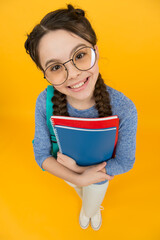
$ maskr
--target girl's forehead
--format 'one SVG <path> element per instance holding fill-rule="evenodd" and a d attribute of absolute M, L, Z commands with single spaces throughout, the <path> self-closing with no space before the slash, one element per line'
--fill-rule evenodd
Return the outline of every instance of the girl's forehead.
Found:
<path fill-rule="evenodd" d="M 39 43 L 38 50 L 40 61 L 42 66 L 44 66 L 46 61 L 50 59 L 50 58 L 61 59 L 62 62 L 68 60 L 68 59 L 70 56 L 70 54 L 75 47 L 80 44 L 85 44 L 86 46 L 90 46 L 91 44 L 84 39 L 75 34 L 65 30 L 54 30 L 56 31 L 51 31 L 44 35 L 41 39 Z"/>

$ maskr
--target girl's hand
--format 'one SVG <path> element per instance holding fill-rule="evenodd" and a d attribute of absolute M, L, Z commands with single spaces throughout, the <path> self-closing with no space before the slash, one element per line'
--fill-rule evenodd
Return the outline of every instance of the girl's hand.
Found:
<path fill-rule="evenodd" d="M 115 177 L 113 176 L 111 176 L 105 173 L 104 174 L 105 169 L 104 169 L 106 165 L 106 162 L 102 162 L 104 163 L 97 164 L 96 166 L 92 166 L 84 171 L 84 172 L 79 175 L 79 180 L 78 178 L 77 185 L 80 186 L 86 186 L 91 184 L 96 183 L 107 180 L 111 180 Z"/>
<path fill-rule="evenodd" d="M 102 170 L 99 171 L 106 173 L 107 173 L 106 170 L 105 166 Z"/>
<path fill-rule="evenodd" d="M 66 155 L 63 154 L 59 152 L 57 154 L 57 160 L 59 163 L 73 171 L 77 172 L 78 168 L 78 165 L 77 165 L 75 160 L 71 158 Z"/>
<path fill-rule="evenodd" d="M 75 160 L 71 158 L 66 155 L 63 154 L 59 152 L 57 154 L 57 161 L 61 164 L 69 169 L 78 173 L 82 173 L 86 170 L 91 168 L 92 167 L 98 166 L 99 164 L 94 165 L 90 166 L 81 166 L 77 165 L 76 161 Z M 106 171 L 105 166 L 104 168 L 99 171 L 106 173 Z"/>

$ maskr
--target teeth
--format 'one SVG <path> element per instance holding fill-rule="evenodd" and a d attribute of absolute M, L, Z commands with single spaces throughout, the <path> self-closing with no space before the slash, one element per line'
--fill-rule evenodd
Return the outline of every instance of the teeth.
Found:
<path fill-rule="evenodd" d="M 80 86 L 84 85 L 85 82 L 82 82 L 78 84 L 73 86 L 74 87 L 70 87 L 74 89 L 77 88 L 82 87 Z"/>

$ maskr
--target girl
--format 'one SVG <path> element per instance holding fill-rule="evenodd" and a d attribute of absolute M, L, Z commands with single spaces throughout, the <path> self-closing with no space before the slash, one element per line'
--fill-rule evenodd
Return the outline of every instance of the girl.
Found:
<path fill-rule="evenodd" d="M 39 69 L 43 72 L 44 76 L 54 89 L 54 95 L 51 100 L 53 104 L 53 115 L 57 115 L 92 118 L 118 115 L 120 121 L 119 128 L 119 135 L 116 150 L 116 156 L 106 162 L 92 166 L 82 167 L 77 165 L 74 159 L 69 158 L 69 157 L 58 152 L 55 158 L 51 153 L 51 135 L 46 120 L 46 101 L 47 89 L 40 93 L 36 101 L 34 151 L 36 161 L 41 168 L 62 179 L 76 190 L 82 201 L 82 207 L 80 213 L 79 220 L 80 226 L 84 229 L 88 227 L 90 220 L 92 228 L 97 231 L 100 228 L 102 221 L 100 206 L 104 198 L 109 182 L 116 175 L 124 173 L 128 171 L 132 168 L 135 161 L 136 136 L 137 122 L 137 112 L 134 103 L 122 93 L 106 85 L 103 80 L 99 71 L 98 65 L 99 53 L 97 45 L 97 37 L 91 25 L 85 16 L 85 12 L 81 9 L 76 9 L 71 5 L 67 5 L 67 9 L 59 9 L 49 13 L 41 20 L 40 24 L 36 25 L 30 34 L 27 35 L 25 46 L 26 51 L 31 57 Z"/>

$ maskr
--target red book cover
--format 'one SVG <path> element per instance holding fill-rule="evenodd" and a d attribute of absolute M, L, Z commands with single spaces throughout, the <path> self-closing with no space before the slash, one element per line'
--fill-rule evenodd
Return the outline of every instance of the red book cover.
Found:
<path fill-rule="evenodd" d="M 112 116 L 99 118 L 83 118 L 60 116 L 52 116 L 51 119 L 52 124 L 55 125 L 67 126 L 74 127 L 82 128 L 93 129 L 105 128 L 112 127 L 117 127 L 119 124 L 119 119 L 117 115 Z"/>

